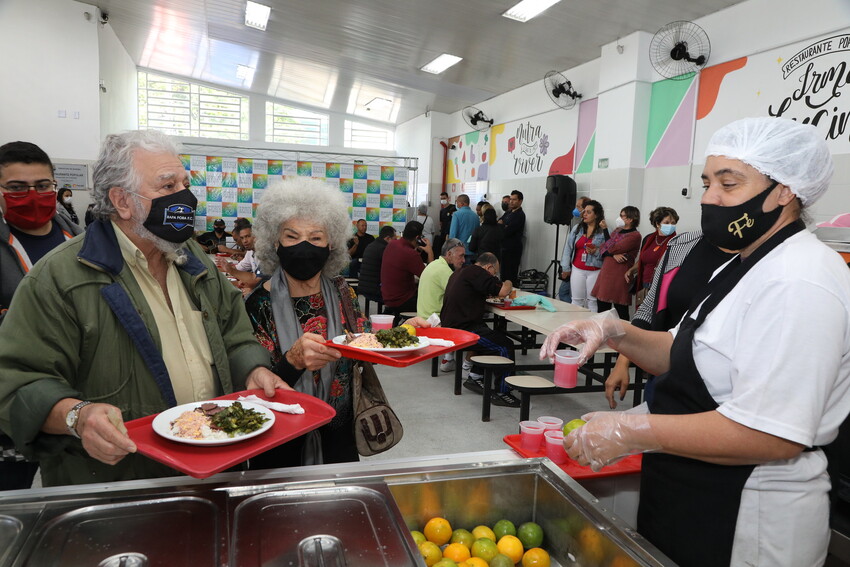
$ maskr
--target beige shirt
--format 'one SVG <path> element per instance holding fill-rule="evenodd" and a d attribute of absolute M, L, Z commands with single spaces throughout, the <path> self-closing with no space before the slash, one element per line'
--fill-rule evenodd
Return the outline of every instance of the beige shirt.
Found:
<path fill-rule="evenodd" d="M 171 310 L 162 289 L 150 272 L 147 260 L 143 254 L 114 222 L 114 228 L 123 258 L 141 289 L 154 317 L 162 347 L 162 355 L 171 380 L 177 404 L 181 404 L 210 399 L 217 395 L 213 369 L 213 358 L 203 325 L 202 314 L 195 309 L 174 265 L 169 264 L 166 276 L 166 285 L 171 303 Z"/>

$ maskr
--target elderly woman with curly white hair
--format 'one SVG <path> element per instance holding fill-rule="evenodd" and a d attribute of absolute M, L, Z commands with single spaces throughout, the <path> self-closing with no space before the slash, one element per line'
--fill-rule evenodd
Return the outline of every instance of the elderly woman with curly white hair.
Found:
<path fill-rule="evenodd" d="M 296 390 L 310 394 L 330 404 L 337 411 L 334 419 L 319 430 L 252 459 L 249 468 L 265 468 L 354 461 L 359 459 L 354 437 L 352 394 L 353 362 L 325 344 L 326 339 L 344 334 L 346 328 L 356 332 L 369 332 L 372 324 L 362 314 L 356 295 L 339 274 L 349 261 L 346 243 L 350 227 L 348 208 L 340 191 L 323 182 L 307 178 L 295 178 L 272 185 L 266 192 L 259 207 L 253 233 L 255 237 L 255 255 L 263 272 L 272 276 L 246 299 L 246 305 L 257 339 L 271 354 L 275 372 Z M 355 316 L 355 321 L 345 321 L 343 302 L 347 302 Z M 407 321 L 417 326 L 427 326 L 426 322 L 418 318 Z"/>

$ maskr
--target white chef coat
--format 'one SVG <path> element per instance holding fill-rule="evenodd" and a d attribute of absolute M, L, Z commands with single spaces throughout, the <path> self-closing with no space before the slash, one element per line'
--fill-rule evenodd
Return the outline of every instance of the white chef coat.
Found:
<path fill-rule="evenodd" d="M 826 445 L 834 439 L 850 408 L 850 270 L 840 256 L 805 230 L 792 236 L 756 264 L 717 306 L 694 335 L 694 361 L 722 415 L 742 425 L 811 447 Z M 758 465 L 746 482 L 740 505 L 731 565 L 796 566 L 823 564 L 829 540 L 828 515 L 829 480 L 823 451 L 803 452 L 797 458 Z"/>

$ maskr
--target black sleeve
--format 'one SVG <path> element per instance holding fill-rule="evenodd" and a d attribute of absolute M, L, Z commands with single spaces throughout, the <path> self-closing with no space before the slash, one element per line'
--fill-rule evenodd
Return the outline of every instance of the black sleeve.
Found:
<path fill-rule="evenodd" d="M 289 386 L 293 387 L 305 370 L 299 370 L 289 363 L 286 357 L 286 353 L 284 353 L 280 361 L 273 366 L 271 370 L 287 383 Z"/>

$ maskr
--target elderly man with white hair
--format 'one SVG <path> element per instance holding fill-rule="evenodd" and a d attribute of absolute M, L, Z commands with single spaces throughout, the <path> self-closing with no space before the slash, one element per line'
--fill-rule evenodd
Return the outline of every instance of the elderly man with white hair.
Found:
<path fill-rule="evenodd" d="M 89 225 L 87 232 L 61 245 L 31 269 L 18 288 L 0 332 L 0 428 L 8 432 L 24 455 L 40 460 L 44 485 L 78 484 L 177 475 L 175 471 L 138 454 L 122 422 L 246 388 L 263 388 L 268 396 L 287 385 L 271 371 L 268 353 L 254 340 L 241 295 L 215 267 L 192 237 L 196 202 L 175 144 L 165 135 L 152 131 L 136 131 L 107 137 L 93 171 L 96 222 Z"/>
<path fill-rule="evenodd" d="M 709 143 L 703 172 L 702 231 L 712 244 L 739 254 L 717 270 L 677 327 L 668 332 L 651 332 L 621 323 L 613 311 L 556 329 L 546 340 L 540 357 L 550 357 L 559 343 L 584 344 L 583 359 L 606 343 L 657 376 L 655 394 L 647 413 L 611 412 L 589 414 L 588 423 L 564 439 L 569 455 L 597 470 L 629 454 L 644 452 L 638 530 L 679 565 L 823 565 L 829 540 L 827 459 L 820 448 L 834 440 L 850 409 L 850 274 L 841 257 L 806 230 L 800 214 L 825 193 L 833 173 L 833 161 L 823 138 L 814 127 L 779 118 L 753 118 L 736 121 L 716 132 Z"/>

